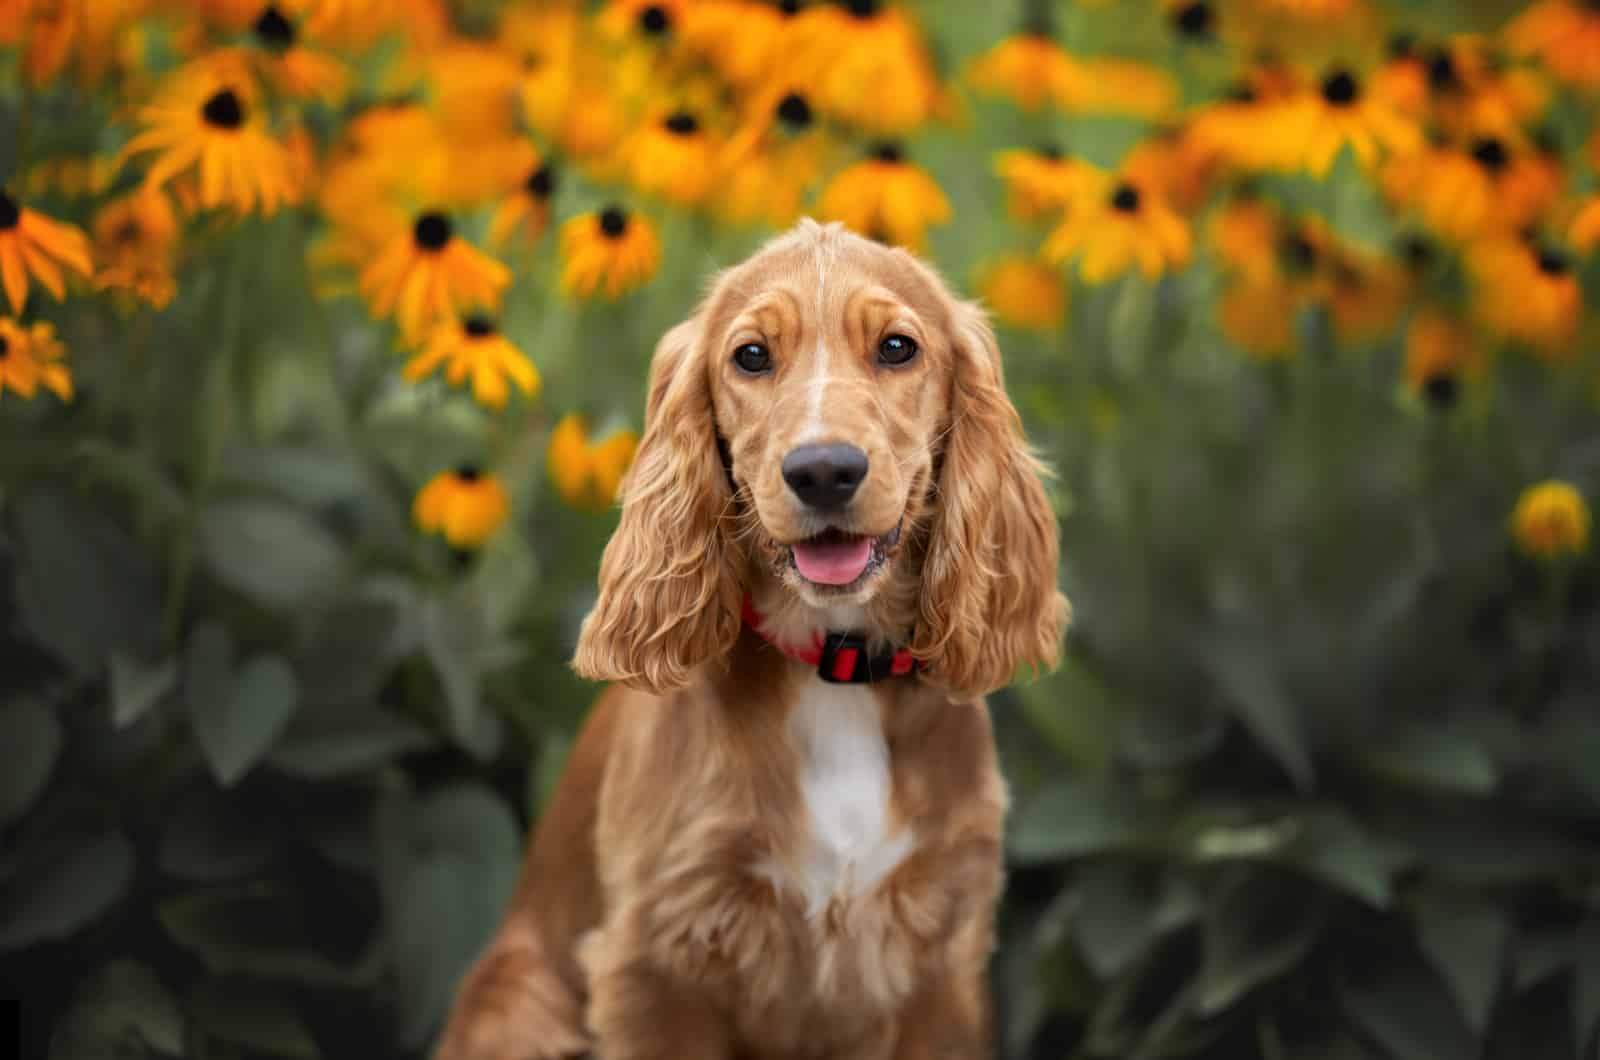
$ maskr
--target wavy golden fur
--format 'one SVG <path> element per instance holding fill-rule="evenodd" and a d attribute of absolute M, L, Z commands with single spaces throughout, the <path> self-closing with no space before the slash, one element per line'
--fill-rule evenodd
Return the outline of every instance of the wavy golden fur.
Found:
<path fill-rule="evenodd" d="M 990 1054 L 985 972 L 1000 881 L 1005 794 L 982 695 L 1010 681 L 1020 666 L 1053 666 L 1068 610 L 1056 587 L 1057 527 L 1004 385 L 998 347 L 980 309 L 952 298 L 933 271 L 909 254 L 806 221 L 717 279 L 694 315 L 664 336 L 654 355 L 642 442 L 624 488 L 621 520 L 601 563 L 599 597 L 581 632 L 574 665 L 586 677 L 608 681 L 541 819 L 503 925 L 463 982 L 437 1053 L 440 1060 L 541 1060 L 592 1051 L 603 1060 L 982 1057 Z M 802 647 L 818 629 L 843 627 L 913 649 L 920 671 L 865 686 L 832 686 L 773 644 Z M 821 514 L 799 499 L 782 472 L 784 454 L 816 441 L 847 442 L 867 455 L 870 470 L 844 510 Z M 835 588 L 800 576 L 793 550 L 823 531 L 873 539 L 871 564 L 852 583 Z M 770 371 L 741 371 L 730 354 L 751 341 L 771 351 Z M 891 367 L 877 353 L 888 334 L 913 340 L 918 355 Z M 740 617 L 747 594 L 763 613 L 759 634 Z"/>

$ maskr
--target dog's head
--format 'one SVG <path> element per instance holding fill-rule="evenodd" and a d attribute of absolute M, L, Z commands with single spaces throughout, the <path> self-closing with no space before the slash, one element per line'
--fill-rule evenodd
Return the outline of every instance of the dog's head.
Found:
<path fill-rule="evenodd" d="M 909 254 L 809 220 L 719 277 L 695 315 L 662 338 L 653 363 L 643 439 L 624 487 L 622 519 L 602 562 L 599 599 L 581 632 L 575 665 L 583 675 L 660 691 L 683 685 L 696 665 L 731 648 L 740 631 L 742 595 L 760 583 L 780 586 L 794 606 L 826 615 L 848 605 L 886 636 L 913 635 L 912 648 L 931 678 L 958 694 L 979 694 L 1009 682 L 1019 664 L 1054 665 L 1067 608 L 1056 587 L 1057 529 L 1018 419 L 1004 392 L 998 348 L 980 310 L 953 298 L 933 271 Z"/>

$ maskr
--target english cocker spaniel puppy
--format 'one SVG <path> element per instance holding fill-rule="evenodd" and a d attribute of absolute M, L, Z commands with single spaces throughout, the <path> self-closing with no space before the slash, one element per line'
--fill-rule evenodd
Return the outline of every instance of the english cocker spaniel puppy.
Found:
<path fill-rule="evenodd" d="M 954 299 L 933 271 L 906 252 L 807 221 L 720 276 L 693 316 L 667 333 L 654 354 L 642 443 L 624 485 L 621 518 L 601 563 L 598 601 L 582 627 L 574 665 L 584 677 L 616 683 L 599 698 L 536 831 L 503 925 L 462 983 L 437 1053 L 440 1060 L 542 1060 L 590 1052 L 602 1060 L 987 1057 L 991 1051 L 985 970 L 1002 873 L 1002 822 L 1008 801 L 983 697 L 1025 666 L 1053 666 L 1068 608 L 1057 588 L 1057 525 L 1003 384 L 999 349 L 980 309 Z"/>

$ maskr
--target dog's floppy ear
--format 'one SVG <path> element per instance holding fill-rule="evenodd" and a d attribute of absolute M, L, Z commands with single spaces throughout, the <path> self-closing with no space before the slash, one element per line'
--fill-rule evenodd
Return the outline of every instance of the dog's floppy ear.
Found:
<path fill-rule="evenodd" d="M 1049 668 L 1055 666 L 1069 607 L 1057 587 L 1058 542 L 1056 521 L 1040 480 L 1046 469 L 1027 446 L 1019 417 L 1005 393 L 999 349 L 987 318 L 976 306 L 950 300 L 954 365 L 951 384 L 951 425 L 943 452 L 930 541 L 924 564 L 920 612 L 913 650 L 927 664 L 929 677 L 959 695 L 982 695 L 1009 682 L 1020 665 Z"/>
<path fill-rule="evenodd" d="M 616 681 L 655 693 L 683 687 L 696 665 L 731 648 L 739 633 L 741 589 L 730 530 L 721 525 L 731 511 L 729 486 L 715 438 L 706 368 L 700 349 L 699 315 L 669 330 L 657 346 L 652 364 L 643 435 L 632 466 L 622 484 L 622 517 L 602 556 L 597 603 L 582 625 L 574 661 L 576 672 L 589 679 Z"/>

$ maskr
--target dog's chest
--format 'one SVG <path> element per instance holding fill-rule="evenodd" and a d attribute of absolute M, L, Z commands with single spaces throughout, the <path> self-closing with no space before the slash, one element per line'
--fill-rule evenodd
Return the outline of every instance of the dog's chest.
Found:
<path fill-rule="evenodd" d="M 802 847 L 789 862 L 794 868 L 769 867 L 780 887 L 792 889 L 803 898 L 809 916 L 821 913 L 833 900 L 869 894 L 914 848 L 914 837 L 908 828 L 896 827 L 891 811 L 892 779 L 890 752 L 884 736 L 877 700 L 869 689 L 859 686 L 830 684 L 814 678 L 808 680 L 788 719 L 788 734 L 798 762 L 798 782 L 807 828 Z"/>

